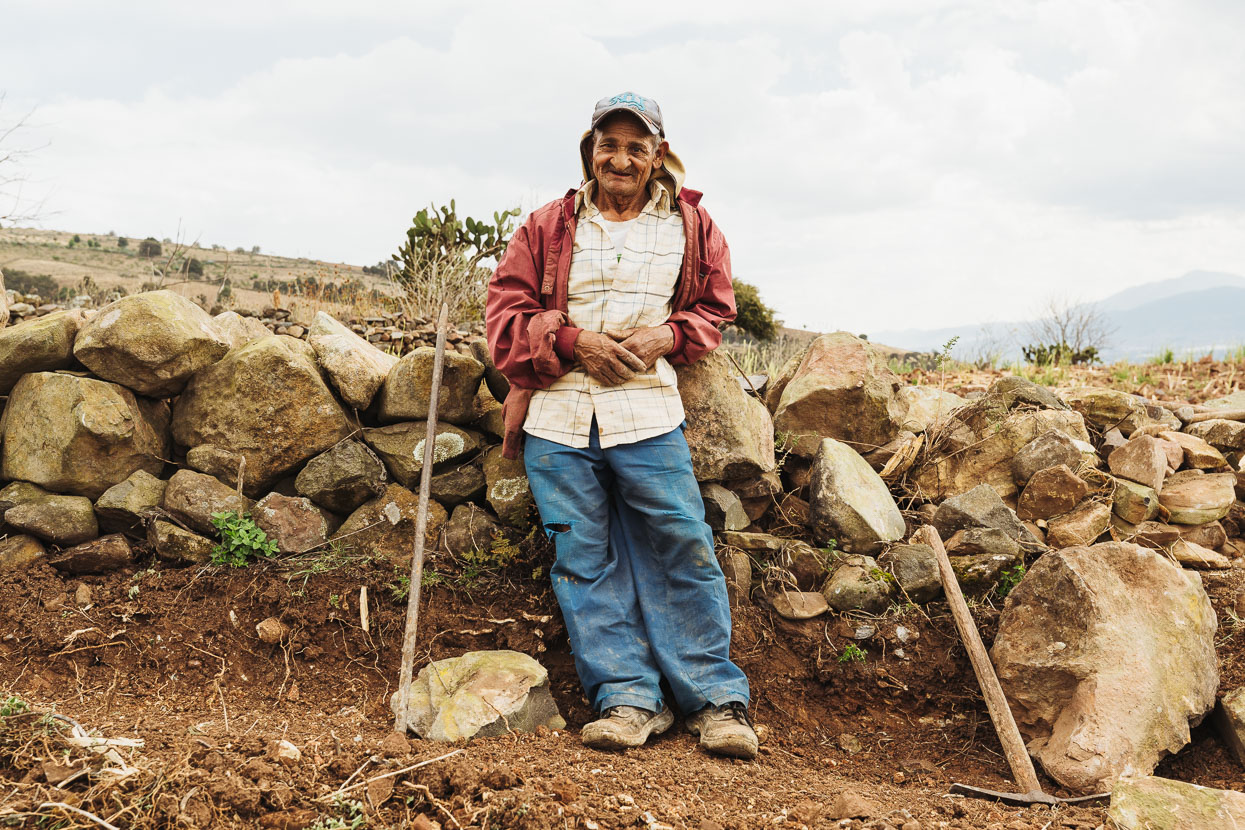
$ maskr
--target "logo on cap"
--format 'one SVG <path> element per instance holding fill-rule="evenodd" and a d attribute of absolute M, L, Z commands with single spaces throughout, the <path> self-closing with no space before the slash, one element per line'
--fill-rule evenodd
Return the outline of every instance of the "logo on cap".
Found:
<path fill-rule="evenodd" d="M 630 92 L 622 94 L 613 96 L 609 100 L 609 105 L 619 105 L 628 106 L 643 112 L 647 110 L 643 99 Z"/>

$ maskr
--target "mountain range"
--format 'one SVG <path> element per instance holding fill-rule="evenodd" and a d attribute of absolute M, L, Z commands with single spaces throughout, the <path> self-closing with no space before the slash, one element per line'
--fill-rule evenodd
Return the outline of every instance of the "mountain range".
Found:
<path fill-rule="evenodd" d="M 1225 272 L 1192 271 L 1181 277 L 1135 286 L 1096 302 L 1073 307 L 1072 314 L 1096 312 L 1109 333 L 1099 354 L 1105 362 L 1147 359 L 1170 348 L 1178 359 L 1190 355 L 1197 357 L 1213 352 L 1221 357 L 1224 352 L 1245 345 L 1245 277 Z M 917 352 L 939 351 L 953 337 L 959 337 L 951 354 L 958 359 L 970 360 L 995 352 L 1005 361 L 1021 358 L 1021 347 L 1033 341 L 1032 319 L 920 330 L 915 329 L 869 332 L 870 340 Z"/>

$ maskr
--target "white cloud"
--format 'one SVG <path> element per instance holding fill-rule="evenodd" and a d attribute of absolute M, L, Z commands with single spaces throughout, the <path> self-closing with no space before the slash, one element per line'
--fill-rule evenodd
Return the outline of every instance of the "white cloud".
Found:
<path fill-rule="evenodd" d="M 485 3 L 464 11 L 444 4 L 288 2 L 188 6 L 164 3 L 20 3 L 9 15 L 30 37 L 0 57 L 11 105 L 39 104 L 36 122 L 50 145 L 35 156 L 30 172 L 50 189 L 56 227 L 168 236 L 181 223 L 204 241 L 368 264 L 393 252 L 416 209 L 452 198 L 473 214 L 554 197 L 579 179 L 575 143 L 596 98 L 627 87 L 659 99 L 694 186 L 729 235 L 736 267 L 793 324 L 858 331 L 1011 317 L 1053 292 L 1091 298 L 1196 268 L 1245 271 L 1245 156 L 1245 50 L 1238 36 L 1245 13 L 1226 2 L 906 0 L 867 4 L 671 4 L 658 15 L 619 14 L 615 8 L 567 2 Z"/>

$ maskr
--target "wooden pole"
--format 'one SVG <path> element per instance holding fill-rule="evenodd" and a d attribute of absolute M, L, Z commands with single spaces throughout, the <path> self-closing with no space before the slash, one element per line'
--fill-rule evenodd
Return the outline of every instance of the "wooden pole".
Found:
<path fill-rule="evenodd" d="M 408 725 L 408 711 L 417 636 L 428 509 L 435 445 L 439 396 L 447 332 L 448 304 L 443 303 L 439 314 L 427 420 L 419 494 L 415 544 L 411 567 L 407 608 L 398 691 L 394 731 L 405 735 Z"/>
<path fill-rule="evenodd" d="M 929 545 L 936 554 L 942 583 L 955 623 L 968 654 L 983 694 L 992 721 L 1016 783 L 1027 793 L 1041 793 L 1041 787 L 1032 762 L 1014 719 L 992 664 L 964 598 L 943 544 L 935 528 L 927 524 L 917 532 L 913 541 Z"/>

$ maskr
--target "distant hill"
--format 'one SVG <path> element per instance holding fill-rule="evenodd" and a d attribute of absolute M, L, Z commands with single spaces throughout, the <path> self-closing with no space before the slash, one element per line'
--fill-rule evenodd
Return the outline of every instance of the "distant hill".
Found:
<path fill-rule="evenodd" d="M 1106 362 L 1123 359 L 1142 360 L 1169 348 L 1179 357 L 1189 353 L 1200 356 L 1212 351 L 1218 354 L 1245 344 L 1245 277 L 1225 272 L 1193 271 L 1180 277 L 1129 288 L 1093 304 L 1114 331 L 1102 355 Z M 1019 358 L 1021 346 L 1028 343 L 1028 321 L 1019 320 L 923 330 L 902 330 L 871 332 L 869 337 L 916 351 L 937 351 L 952 337 L 959 336 L 952 355 L 968 361 L 989 352 L 1001 352 L 1005 360 Z"/>

